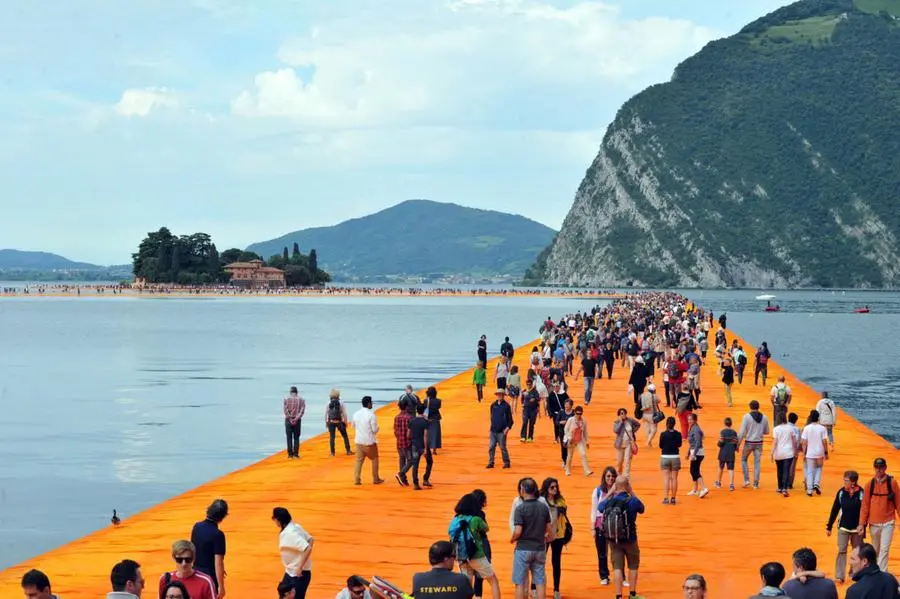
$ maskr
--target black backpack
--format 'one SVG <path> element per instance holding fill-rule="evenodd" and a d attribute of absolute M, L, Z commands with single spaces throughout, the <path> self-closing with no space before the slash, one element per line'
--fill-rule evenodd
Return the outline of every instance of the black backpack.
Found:
<path fill-rule="evenodd" d="M 893 491 L 893 477 L 890 475 L 886 475 L 886 482 L 888 490 L 886 495 L 888 499 L 891 503 L 895 505 L 895 495 Z M 874 497 L 875 479 L 873 478 L 870 483 L 869 492 L 869 497 Z M 884 495 L 879 494 L 880 497 Z"/>
<path fill-rule="evenodd" d="M 342 421 L 342 414 L 340 402 L 338 399 L 331 399 L 328 405 L 328 420 L 331 422 L 338 422 Z"/>
<path fill-rule="evenodd" d="M 603 513 L 602 534 L 609 542 L 626 542 L 630 540 L 631 536 L 631 524 L 627 509 L 627 499 L 615 498 L 609 501 L 605 507 Z"/>
<path fill-rule="evenodd" d="M 563 545 L 567 545 L 571 542 L 573 535 L 573 527 L 567 515 L 567 511 L 565 507 L 561 507 L 559 510 L 559 517 L 564 518 L 565 520 L 565 529 L 563 539 Z"/>

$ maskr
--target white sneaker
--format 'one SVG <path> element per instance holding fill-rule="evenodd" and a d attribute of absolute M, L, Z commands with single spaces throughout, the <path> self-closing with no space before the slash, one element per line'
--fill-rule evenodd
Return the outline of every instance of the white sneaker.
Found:
<path fill-rule="evenodd" d="M 698 494 L 696 490 L 692 490 L 687 493 L 688 496 L 693 496 Z"/>
<path fill-rule="evenodd" d="M 699 494 L 699 498 L 703 498 L 709 494 L 709 492 L 708 488 L 704 488 Z"/>
<path fill-rule="evenodd" d="M 601 578 L 600 584 L 602 585 L 600 586 L 607 586 L 611 583 L 610 582 L 608 578 Z"/>
<path fill-rule="evenodd" d="M 623 581 L 623 586 L 625 587 L 629 587 L 630 585 L 627 579 Z"/>

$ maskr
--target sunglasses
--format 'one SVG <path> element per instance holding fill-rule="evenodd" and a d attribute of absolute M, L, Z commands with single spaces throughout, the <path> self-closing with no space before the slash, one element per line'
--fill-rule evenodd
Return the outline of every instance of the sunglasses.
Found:
<path fill-rule="evenodd" d="M 176 562 L 181 564 L 192 563 L 194 559 L 193 556 L 189 556 L 191 557 L 175 557 L 174 559 Z"/>

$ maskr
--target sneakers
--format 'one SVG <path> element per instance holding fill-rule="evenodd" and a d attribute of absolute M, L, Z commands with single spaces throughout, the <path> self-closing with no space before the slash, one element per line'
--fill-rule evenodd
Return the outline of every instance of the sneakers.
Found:
<path fill-rule="evenodd" d="M 729 490 L 733 492 L 734 490 L 735 492 L 735 488 L 734 484 L 730 484 L 729 486 Z"/>
<path fill-rule="evenodd" d="M 742 488 L 746 488 L 745 489 L 750 487 L 750 483 L 749 481 L 745 481 L 742 486 Z"/>
<path fill-rule="evenodd" d="M 561 595 L 559 591 L 554 591 L 554 599 L 561 599 Z"/>
<path fill-rule="evenodd" d="M 600 582 L 601 586 L 607 586 L 611 583 L 610 582 L 608 578 L 601 578 Z"/>
<path fill-rule="evenodd" d="M 676 503 L 676 498 L 674 497 L 673 496 L 670 500 L 670 505 L 675 505 Z"/>
<path fill-rule="evenodd" d="M 664 498 L 662 502 L 664 506 L 669 504 L 669 498 Z"/>
<path fill-rule="evenodd" d="M 502 467 L 503 469 L 507 469 L 511 468 L 511 464 L 509 463 L 504 463 Z"/>
<path fill-rule="evenodd" d="M 708 488 L 703 488 L 698 495 L 701 499 L 705 497 L 709 494 L 709 492 Z"/>
<path fill-rule="evenodd" d="M 821 489 L 819 485 L 814 485 L 814 487 L 813 488 L 817 496 L 822 494 Z"/>
<path fill-rule="evenodd" d="M 753 487 L 753 489 L 759 490 L 759 482 L 757 481 L 758 482 L 754 482 Z"/>
<path fill-rule="evenodd" d="M 410 486 L 409 485 L 408 479 L 404 476 L 399 473 L 395 475 L 395 478 L 400 485 L 404 487 Z"/>
<path fill-rule="evenodd" d="M 494 464 L 492 463 L 490 463 L 486 465 L 486 469 L 492 469 L 494 468 Z"/>
<path fill-rule="evenodd" d="M 721 488 L 721 482 L 717 481 L 714 483 L 714 487 L 717 489 Z"/>
<path fill-rule="evenodd" d="M 693 489 L 686 494 L 689 496 L 693 496 L 698 494 L 696 490 L 694 489 Z"/>

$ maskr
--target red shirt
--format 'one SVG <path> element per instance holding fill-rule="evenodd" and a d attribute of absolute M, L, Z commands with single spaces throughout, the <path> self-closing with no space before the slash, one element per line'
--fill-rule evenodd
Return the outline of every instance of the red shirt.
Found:
<path fill-rule="evenodd" d="M 412 416 L 406 411 L 402 411 L 394 418 L 394 434 L 396 438 L 398 450 L 406 450 L 411 448 L 411 432 L 409 426 Z"/>
<path fill-rule="evenodd" d="M 185 586 L 191 599 L 216 599 L 216 594 L 212 579 L 207 575 L 201 572 L 194 570 L 192 575 L 185 578 L 178 577 L 175 572 L 170 572 L 170 581 L 179 581 Z M 159 585 L 159 598 L 164 599 L 164 590 L 166 586 L 166 573 L 160 576 Z"/>

